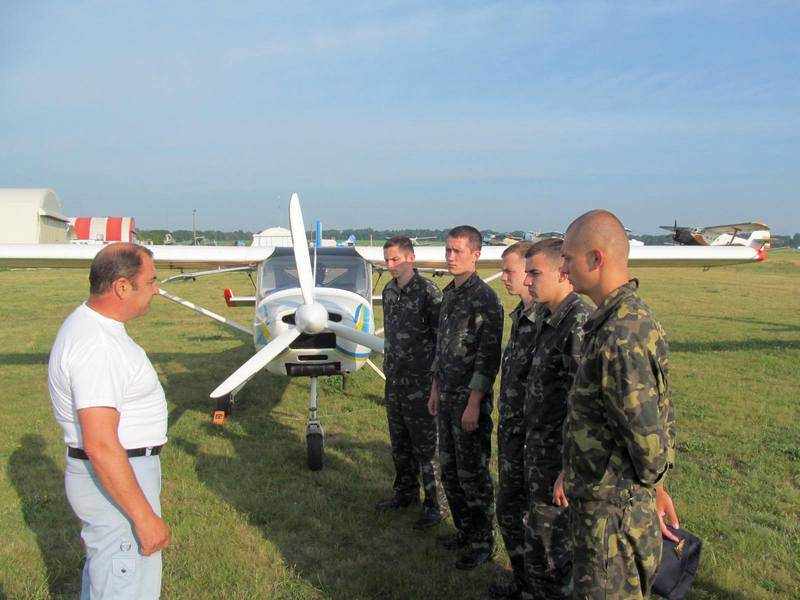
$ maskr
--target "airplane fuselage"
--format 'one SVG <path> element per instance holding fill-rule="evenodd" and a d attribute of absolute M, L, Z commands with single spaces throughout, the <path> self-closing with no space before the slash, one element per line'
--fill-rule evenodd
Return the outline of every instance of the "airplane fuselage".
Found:
<path fill-rule="evenodd" d="M 316 284 L 314 291 L 315 301 L 326 310 L 330 321 L 352 327 L 359 332 L 375 334 L 374 316 L 371 303 L 372 273 L 370 264 L 352 249 L 336 248 L 310 249 Z M 257 351 L 273 339 L 295 325 L 295 315 L 304 300 L 295 280 L 294 260 L 287 250 L 277 248 L 275 253 L 258 268 L 256 306 L 253 322 L 253 340 Z M 370 353 L 369 348 L 343 338 L 328 330 L 312 334 L 303 333 L 265 367 L 272 373 L 293 376 L 333 375 L 353 372 L 365 365 Z"/>
<path fill-rule="evenodd" d="M 314 334 L 302 334 L 295 340 L 286 349 L 266 366 L 270 372 L 283 375 L 333 375 L 353 372 L 362 367 L 369 356 L 370 349 L 339 337 L 329 330 Z M 259 350 L 275 337 L 288 330 L 295 322 L 295 313 L 304 301 L 297 288 L 273 292 L 258 302 L 254 316 L 253 331 L 254 346 Z M 362 296 L 345 290 L 318 288 L 315 292 L 315 299 L 327 310 L 330 321 L 351 324 L 357 331 L 374 334 L 374 318 L 371 306 Z"/>

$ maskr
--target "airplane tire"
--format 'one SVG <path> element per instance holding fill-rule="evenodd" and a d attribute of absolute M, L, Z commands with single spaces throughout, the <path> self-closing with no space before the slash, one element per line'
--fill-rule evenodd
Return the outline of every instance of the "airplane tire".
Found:
<path fill-rule="evenodd" d="M 319 434 L 307 435 L 307 456 L 309 469 L 313 471 L 318 471 L 322 469 L 323 465 L 323 436 Z"/>

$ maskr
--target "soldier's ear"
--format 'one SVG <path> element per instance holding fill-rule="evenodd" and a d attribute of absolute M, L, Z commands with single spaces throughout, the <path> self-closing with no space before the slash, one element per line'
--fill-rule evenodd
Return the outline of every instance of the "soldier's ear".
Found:
<path fill-rule="evenodd" d="M 600 249 L 593 249 L 588 253 L 588 257 L 590 262 L 589 266 L 592 268 L 597 268 L 605 264 L 605 256 L 604 252 Z"/>

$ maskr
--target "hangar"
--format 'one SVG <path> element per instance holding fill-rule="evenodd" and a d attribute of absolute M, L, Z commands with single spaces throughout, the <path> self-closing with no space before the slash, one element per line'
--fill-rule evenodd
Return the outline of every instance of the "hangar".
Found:
<path fill-rule="evenodd" d="M 64 243 L 68 242 L 69 219 L 63 215 L 59 198 L 52 189 L 42 188 L 0 188 L 0 243 Z"/>
<path fill-rule="evenodd" d="M 292 247 L 291 230 L 280 227 L 271 227 L 253 235 L 253 240 L 251 245 L 255 247 Z"/>

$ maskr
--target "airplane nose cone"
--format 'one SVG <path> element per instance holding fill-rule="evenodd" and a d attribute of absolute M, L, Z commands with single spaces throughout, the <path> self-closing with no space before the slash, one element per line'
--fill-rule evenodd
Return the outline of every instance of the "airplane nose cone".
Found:
<path fill-rule="evenodd" d="M 320 303 L 315 303 L 308 305 L 301 305 L 296 312 L 295 317 L 295 321 L 298 328 L 303 332 L 307 334 L 313 334 L 321 332 L 326 328 L 328 317 L 327 311 Z"/>

